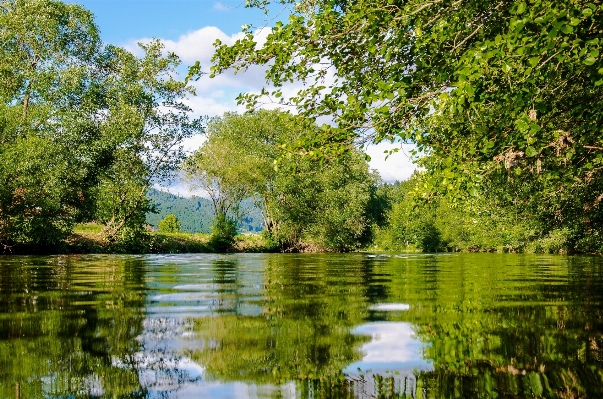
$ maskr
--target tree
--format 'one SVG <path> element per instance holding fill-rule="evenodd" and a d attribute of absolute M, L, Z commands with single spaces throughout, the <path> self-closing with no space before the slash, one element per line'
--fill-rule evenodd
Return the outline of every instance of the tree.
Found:
<path fill-rule="evenodd" d="M 551 229 L 568 223 L 585 235 L 603 225 L 599 206 L 603 194 L 603 144 L 601 140 L 603 93 L 603 61 L 600 56 L 603 9 L 599 2 L 538 0 L 490 1 L 462 0 L 431 1 L 339 0 L 286 0 L 277 3 L 294 4 L 288 23 L 277 22 L 264 44 L 258 47 L 251 28 L 245 29 L 245 37 L 231 46 L 218 43 L 211 74 L 221 73 L 229 69 L 242 70 L 253 64 L 267 65 L 266 80 L 275 90 L 241 96 L 240 100 L 254 107 L 263 95 L 282 99 L 282 85 L 299 79 L 307 85 L 288 102 L 307 117 L 331 116 L 336 123 L 288 147 L 293 151 L 312 151 L 319 155 L 336 153 L 342 146 L 400 138 L 417 144 L 420 150 L 433 156 L 428 170 L 434 177 L 425 189 L 466 194 L 491 191 L 493 186 L 513 203 L 529 209 Z M 257 0 L 249 4 L 267 8 L 271 1 Z"/>
<path fill-rule="evenodd" d="M 5 0 L 0 2 L 0 158 L 0 244 L 7 246 L 20 243 L 41 244 L 55 244 L 61 241 L 84 210 L 90 189 L 97 183 L 100 169 L 110 160 L 110 150 L 101 128 L 102 122 L 99 118 L 103 111 L 104 74 L 99 70 L 96 58 L 100 51 L 100 40 L 91 13 L 81 7 L 50 0 Z"/>
<path fill-rule="evenodd" d="M 176 233 L 180 232 L 181 224 L 176 215 L 172 214 L 168 214 L 166 217 L 159 222 L 159 232 L 166 233 Z"/>
<path fill-rule="evenodd" d="M 372 231 L 376 213 L 371 207 L 376 201 L 379 176 L 370 170 L 363 155 L 352 148 L 346 153 L 335 159 L 321 163 L 302 158 L 295 160 L 291 170 L 285 170 L 277 177 L 274 194 L 268 205 L 273 209 L 277 226 L 274 235 L 286 248 L 294 250 L 314 249 L 332 251 L 349 251 L 368 244 L 372 238 Z"/>
<path fill-rule="evenodd" d="M 252 171 L 244 162 L 245 150 L 242 146 L 227 141 L 231 137 L 223 137 L 222 132 L 222 121 L 220 117 L 210 119 L 205 133 L 207 138 L 200 148 L 191 155 L 183 164 L 184 178 L 188 183 L 191 190 L 202 190 L 208 195 L 212 202 L 214 214 L 227 216 L 231 218 L 236 218 L 240 201 L 249 196 L 247 179 Z"/>
<path fill-rule="evenodd" d="M 6 247 L 14 244 L 59 245 L 77 221 L 95 219 L 106 223 L 106 236 L 112 241 L 124 227 L 141 228 L 145 213 L 150 208 L 144 194 L 150 184 L 166 180 L 183 159 L 182 140 L 201 130 L 200 120 L 189 120 L 190 109 L 180 101 L 193 90 L 184 83 L 173 80 L 172 75 L 179 62 L 175 55 L 162 56 L 162 46 L 157 40 L 142 46 L 146 55 L 140 59 L 120 48 L 103 45 L 91 13 L 82 7 L 53 0 L 2 0 L 0 4 L 0 171 L 0 243 Z"/>
<path fill-rule="evenodd" d="M 109 63 L 115 71 L 113 94 L 106 125 L 107 133 L 117 138 L 115 161 L 112 168 L 107 169 L 98 190 L 99 202 L 97 216 L 106 225 L 105 234 L 109 240 L 114 240 L 123 227 L 141 228 L 146 214 L 151 208 L 145 196 L 146 192 L 153 183 L 161 183 L 171 178 L 179 168 L 185 156 L 183 140 L 203 131 L 202 118 L 191 119 L 192 109 L 181 102 L 187 95 L 194 94 L 192 87 L 172 77 L 180 61 L 175 54 L 162 55 L 163 45 L 156 40 L 148 44 L 139 44 L 146 54 L 140 59 L 120 48 L 111 48 Z"/>
<path fill-rule="evenodd" d="M 276 180 L 279 173 L 275 167 L 275 161 L 282 155 L 278 147 L 298 138 L 303 128 L 303 122 L 289 114 L 279 111 L 261 110 L 250 114 L 225 113 L 222 117 L 211 118 L 207 128 L 207 140 L 203 145 L 185 165 L 186 176 L 192 188 L 199 188 L 208 193 L 213 202 L 216 215 L 223 213 L 234 217 L 240 201 L 250 196 L 261 213 L 265 230 L 270 233 L 275 226 L 274 217 L 270 202 L 274 195 Z"/>
<path fill-rule="evenodd" d="M 262 214 L 266 234 L 279 242 L 284 249 L 301 249 L 309 247 L 331 250 L 349 250 L 367 242 L 371 231 L 372 213 L 368 209 L 375 195 L 378 177 L 370 173 L 364 157 L 354 149 L 347 149 L 340 159 L 320 162 L 294 156 L 286 157 L 281 150 L 288 143 L 298 140 L 305 130 L 317 130 L 315 125 L 305 120 L 281 111 L 262 111 L 241 115 L 229 112 L 220 118 L 214 118 L 208 123 L 206 143 L 184 164 L 189 181 L 206 191 L 212 199 L 217 216 L 226 215 L 236 209 L 243 198 L 251 197 Z"/>

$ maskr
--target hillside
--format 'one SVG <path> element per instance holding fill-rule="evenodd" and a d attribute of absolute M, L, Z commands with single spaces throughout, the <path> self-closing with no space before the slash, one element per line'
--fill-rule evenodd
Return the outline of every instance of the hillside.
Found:
<path fill-rule="evenodd" d="M 211 233 L 211 224 L 214 217 L 214 213 L 211 201 L 205 198 L 196 196 L 188 197 L 184 197 L 152 188 L 147 191 L 147 197 L 155 206 L 157 213 L 147 213 L 147 223 L 155 228 L 158 228 L 158 224 L 167 214 L 175 214 L 181 222 L 181 228 L 183 232 L 200 233 Z M 244 217 L 238 221 L 239 231 L 242 233 L 251 231 L 256 232 L 261 231 L 263 227 L 261 216 L 251 201 L 245 201 L 242 207 L 244 211 Z"/>

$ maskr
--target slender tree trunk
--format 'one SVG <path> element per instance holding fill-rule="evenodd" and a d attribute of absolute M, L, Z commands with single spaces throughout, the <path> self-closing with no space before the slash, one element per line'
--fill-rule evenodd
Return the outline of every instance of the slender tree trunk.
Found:
<path fill-rule="evenodd" d="M 30 95 L 31 81 L 29 81 L 25 93 L 25 95 L 23 104 L 22 117 L 24 121 L 27 118 L 28 110 L 30 99 Z"/>

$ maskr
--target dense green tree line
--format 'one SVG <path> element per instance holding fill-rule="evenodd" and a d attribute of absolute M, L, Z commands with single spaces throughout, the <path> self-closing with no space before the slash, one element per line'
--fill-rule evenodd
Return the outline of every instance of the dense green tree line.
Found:
<path fill-rule="evenodd" d="M 96 220 L 105 225 L 105 237 L 110 241 L 120 240 L 128 230 L 141 230 L 149 203 L 144 194 L 154 182 L 165 180 L 179 165 L 184 155 L 180 142 L 201 130 L 200 121 L 190 119 L 190 109 L 181 102 L 193 89 L 171 77 L 180 61 L 174 54 L 163 55 L 163 47 L 157 40 L 140 46 L 145 54 L 139 58 L 123 49 L 102 43 L 91 13 L 80 6 L 53 0 L 2 0 L 0 4 L 0 163 L 0 243 L 6 250 L 14 245 L 59 246 L 77 221 Z"/>
<path fill-rule="evenodd" d="M 419 196 L 427 176 L 418 172 L 409 181 L 381 187 L 390 205 L 387 226 L 377 230 L 374 244 L 377 248 L 391 250 L 409 249 L 430 252 L 446 251 L 529 252 L 566 253 L 572 249 L 568 241 L 571 236 L 570 229 L 559 229 L 543 234 L 543 226 L 531 215 L 520 212 L 516 207 L 505 204 L 497 198 L 482 194 L 455 201 L 445 196 L 426 199 Z M 577 248 L 587 251 L 589 243 L 579 242 Z"/>
<path fill-rule="evenodd" d="M 184 214 L 177 214 L 165 198 L 158 200 L 153 184 L 163 183 L 176 175 L 186 157 L 181 144 L 184 139 L 206 129 L 201 119 L 191 119 L 191 110 L 181 101 L 195 92 L 186 83 L 173 79 L 180 62 L 175 54 L 165 52 L 159 40 L 140 45 L 144 55 L 138 57 L 121 48 L 102 43 L 91 13 L 82 7 L 53 0 L 5 0 L 0 3 L 0 156 L 0 242 L 6 251 L 30 245 L 58 250 L 77 222 L 94 221 L 103 225 L 103 238 L 128 251 L 137 251 L 144 247 L 135 243 L 146 237 L 144 226 L 150 213 L 159 210 L 160 214 L 147 220 L 156 225 L 168 214 L 179 216 L 184 230 L 207 231 L 211 226 L 221 249 L 227 250 L 236 231 L 258 230 L 257 221 L 260 217 L 268 240 L 281 249 L 351 250 L 367 244 L 372 236 L 372 225 L 379 217 L 375 202 L 378 177 L 370 171 L 362 155 L 351 147 L 341 151 L 338 158 L 319 162 L 291 155 L 278 165 L 288 144 L 320 129 L 310 120 L 281 112 L 263 112 L 247 115 L 228 114 L 212 119 L 207 126 L 207 141 L 183 166 L 191 186 L 205 191 L 212 202 L 212 212 L 188 221 L 190 214 L 208 207 L 198 199 L 196 207 L 186 205 Z"/>
<path fill-rule="evenodd" d="M 217 42 L 212 75 L 231 69 L 244 70 L 254 63 L 267 66 L 266 82 L 275 88 L 241 96 L 239 100 L 254 108 L 264 101 L 276 98 L 298 109 L 301 115 L 311 118 L 330 116 L 335 123 L 304 135 L 302 140 L 287 144 L 288 150 L 314 157 L 330 157 L 352 144 L 398 139 L 414 142 L 427 158 L 424 162 L 425 176 L 420 186 L 421 198 L 445 197 L 454 206 L 472 196 L 483 199 L 483 207 L 493 202 L 511 214 L 523 214 L 537 228 L 535 235 L 542 238 L 563 230 L 569 250 L 600 251 L 603 220 L 600 204 L 603 194 L 603 145 L 602 138 L 603 62 L 600 55 L 603 8 L 600 1 L 575 0 L 562 2 L 548 0 L 478 1 L 474 0 L 412 1 L 380 0 L 253 0 L 247 5 L 265 7 L 288 5 L 291 13 L 287 22 L 277 22 L 263 45 L 258 45 L 252 27 L 246 28 L 244 37 L 231 46 Z M 296 80 L 302 80 L 306 86 L 290 99 L 283 99 L 283 86 Z"/>

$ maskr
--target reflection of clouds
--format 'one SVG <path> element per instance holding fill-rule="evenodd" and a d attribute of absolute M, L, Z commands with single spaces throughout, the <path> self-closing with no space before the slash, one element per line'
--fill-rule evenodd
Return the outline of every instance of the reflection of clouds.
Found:
<path fill-rule="evenodd" d="M 364 355 L 360 362 L 356 362 L 349 366 L 347 370 L 355 370 L 359 368 L 363 370 L 370 369 L 374 371 L 383 370 L 390 370 L 394 369 L 407 371 L 411 371 L 416 368 L 422 369 L 429 368 L 429 364 L 421 356 L 423 345 L 416 337 L 413 329 L 412 324 L 404 322 L 375 322 L 361 325 L 354 330 L 354 334 L 369 335 L 373 338 L 369 343 L 363 345 L 361 349 Z M 394 305 L 406 305 L 404 304 L 391 304 Z"/>
<path fill-rule="evenodd" d="M 202 381 L 205 368 L 199 365 L 192 360 L 184 356 L 165 354 L 152 354 L 139 352 L 126 359 L 112 358 L 112 366 L 128 369 L 132 368 L 138 371 L 140 387 L 161 391 L 177 390 L 184 383 L 191 383 Z"/>
<path fill-rule="evenodd" d="M 248 384 L 241 382 L 222 383 L 205 381 L 203 384 L 193 386 L 191 385 L 183 387 L 177 391 L 177 395 L 167 396 L 182 399 L 212 398 L 231 399 L 255 399 L 274 398 L 293 399 L 299 397 L 296 393 L 295 383 L 291 382 L 280 385 L 264 385 Z M 148 397 L 153 398 L 158 396 L 151 395 Z"/>
<path fill-rule="evenodd" d="M 146 398 L 178 398 L 182 399 L 197 398 L 238 398 L 243 399 L 278 398 L 291 399 L 296 398 L 296 384 L 292 381 L 278 385 L 260 385 L 241 382 L 231 382 L 207 381 L 205 373 L 205 368 L 187 357 L 163 352 L 154 353 L 138 352 L 132 356 L 122 359 L 116 357 L 112 358 L 112 366 L 124 369 L 134 369 L 138 374 L 140 386 L 146 393 Z M 102 383 L 98 380 L 93 383 L 89 384 L 90 388 L 87 393 L 103 393 Z"/>
<path fill-rule="evenodd" d="M 353 333 L 371 336 L 371 341 L 363 345 L 361 349 L 364 355 L 361 361 L 350 364 L 344 371 L 355 385 L 355 392 L 361 397 L 376 397 L 379 390 L 377 382 L 373 375 L 379 375 L 387 379 L 392 379 L 392 383 L 398 393 L 406 394 L 410 397 L 417 397 L 416 392 L 417 388 L 415 372 L 419 370 L 433 370 L 433 366 L 422 358 L 423 344 L 416 337 L 411 323 L 403 322 L 374 322 L 361 325 L 355 329 Z M 409 305 L 403 304 L 376 304 L 384 310 L 407 310 Z"/>

